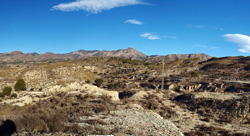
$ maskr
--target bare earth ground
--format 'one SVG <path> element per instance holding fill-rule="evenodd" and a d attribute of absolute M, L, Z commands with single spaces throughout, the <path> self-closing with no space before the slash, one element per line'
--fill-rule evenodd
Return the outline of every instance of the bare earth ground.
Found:
<path fill-rule="evenodd" d="M 29 65 L 21 65 L 2 66 L 0 69 L 0 78 L 1 90 L 6 86 L 11 86 L 13 89 L 12 93 L 17 93 L 17 98 L 6 96 L 0 99 L 0 120 L 11 119 L 15 121 L 17 126 L 18 135 L 92 135 L 90 134 L 103 135 L 111 134 L 118 135 L 155 135 L 159 136 L 172 135 L 193 135 L 203 136 L 210 135 L 237 135 L 250 136 L 250 92 L 248 63 L 248 59 L 237 58 L 233 60 L 230 58 L 213 59 L 208 61 L 203 61 L 199 59 L 183 59 L 168 63 L 167 68 L 168 74 L 165 78 L 164 83 L 164 89 L 160 91 L 161 85 L 161 63 L 157 62 L 152 62 L 146 63 L 142 61 L 117 58 L 92 58 L 87 60 L 78 61 Z M 14 91 L 15 81 L 22 77 L 26 82 L 26 90 L 20 91 Z M 103 79 L 102 85 L 97 85 L 96 79 Z"/>

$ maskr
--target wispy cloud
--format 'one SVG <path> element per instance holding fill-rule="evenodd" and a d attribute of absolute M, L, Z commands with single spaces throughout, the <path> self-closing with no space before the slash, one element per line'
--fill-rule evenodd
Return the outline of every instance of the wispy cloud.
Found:
<path fill-rule="evenodd" d="M 129 23 L 138 25 L 142 25 L 143 23 L 137 20 L 133 19 L 129 19 L 129 20 L 124 21 L 124 23 Z"/>
<path fill-rule="evenodd" d="M 199 44 L 195 44 L 194 46 L 208 49 L 212 50 L 217 49 L 220 47 L 214 46 L 210 46 Z"/>
<path fill-rule="evenodd" d="M 144 33 L 139 36 L 146 38 L 150 40 L 156 40 L 161 39 L 158 35 L 150 33 Z"/>
<path fill-rule="evenodd" d="M 232 42 L 238 44 L 238 46 L 241 48 L 237 50 L 240 52 L 247 53 L 250 53 L 250 37 L 246 35 L 240 34 L 227 34 L 223 35 L 223 36 L 226 41 Z"/>
<path fill-rule="evenodd" d="M 189 28 L 193 28 L 200 29 L 205 28 L 205 26 L 201 25 L 188 25 Z"/>
<path fill-rule="evenodd" d="M 83 10 L 89 13 L 90 14 L 96 14 L 101 12 L 105 10 L 109 10 L 114 8 L 128 6 L 134 5 L 147 4 L 141 0 L 77 0 L 72 2 L 66 3 L 62 3 L 53 7 L 52 9 L 64 11 L 74 11 Z"/>

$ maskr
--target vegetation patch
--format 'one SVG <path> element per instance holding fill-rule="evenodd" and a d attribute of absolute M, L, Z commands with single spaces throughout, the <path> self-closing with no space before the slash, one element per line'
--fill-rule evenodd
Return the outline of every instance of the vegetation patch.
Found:
<path fill-rule="evenodd" d="M 12 88 L 8 86 L 3 89 L 3 94 L 7 96 L 10 96 L 12 91 Z"/>
<path fill-rule="evenodd" d="M 154 95 L 147 95 L 149 96 L 145 96 L 144 99 L 139 102 L 139 103 L 143 108 L 148 109 L 155 111 L 164 118 L 166 119 L 171 118 L 172 115 L 175 114 L 175 111 L 171 110 L 173 109 L 171 108 L 163 103 L 163 102 L 158 96 Z"/>
<path fill-rule="evenodd" d="M 16 91 L 26 90 L 26 84 L 24 80 L 25 79 L 21 79 L 17 80 L 17 81 L 14 87 L 15 88 L 15 92 Z"/>

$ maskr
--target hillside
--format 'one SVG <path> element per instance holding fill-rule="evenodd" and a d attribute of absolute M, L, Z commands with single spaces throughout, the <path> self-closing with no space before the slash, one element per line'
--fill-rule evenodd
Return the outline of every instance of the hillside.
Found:
<path fill-rule="evenodd" d="M 148 56 L 148 59 L 146 60 L 151 61 L 158 61 L 163 60 L 163 59 L 165 56 L 165 60 L 168 61 L 173 61 L 181 59 L 194 58 L 199 58 L 203 60 L 207 60 L 211 58 L 212 58 L 212 57 L 206 54 L 202 53 L 199 53 L 195 54 L 171 54 L 164 56 L 160 56 L 156 55 Z"/>
<path fill-rule="evenodd" d="M 111 51 L 104 50 L 100 51 L 96 50 L 90 51 L 85 50 L 81 50 L 64 54 L 55 54 L 50 52 L 44 53 L 46 54 L 30 53 L 24 53 L 20 51 L 13 51 L 10 53 L 1 53 L 0 56 L 0 63 L 10 63 L 31 62 L 51 61 L 52 60 L 57 61 L 78 60 L 90 57 L 117 57 L 124 58 L 141 60 L 154 61 L 158 61 L 163 59 L 163 56 L 153 55 L 155 56 L 148 56 L 141 52 L 134 49 L 130 47 L 126 48 L 128 49 L 123 49 Z M 197 54 L 171 54 L 166 56 L 167 60 L 170 61 L 187 58 L 193 58 L 197 57 L 206 60 L 210 58 L 212 58 L 211 57 L 205 54 L 201 53 Z"/>
<path fill-rule="evenodd" d="M 146 55 L 130 47 L 126 48 L 128 49 L 123 50 L 107 51 L 108 50 L 96 51 L 98 50 L 92 51 L 81 50 L 74 52 L 68 53 L 68 55 L 73 56 L 75 57 L 73 58 L 80 59 L 90 57 L 95 57 L 99 56 L 106 57 L 117 57 L 133 59 L 142 59 L 147 57 Z"/>
<path fill-rule="evenodd" d="M 0 68 L 1 91 L 7 86 L 12 87 L 11 96 L 0 94 L 0 120 L 6 117 L 15 121 L 20 135 L 25 135 L 29 133 L 32 135 L 78 135 L 82 134 L 87 135 L 94 134 L 109 135 L 107 134 L 122 135 L 180 135 L 184 134 L 188 136 L 199 135 L 249 135 L 250 119 L 250 112 L 249 107 L 250 101 L 250 78 L 249 69 L 250 64 L 249 57 L 233 57 L 213 58 L 206 60 L 199 58 L 184 58 L 173 61 L 166 62 L 163 91 L 160 89 L 162 84 L 162 60 L 149 62 L 113 57 L 89 57 L 79 60 L 74 60 L 63 62 L 26 63 L 10 64 L 2 64 Z M 24 79 L 26 86 L 24 90 L 18 91 L 14 90 L 15 83 L 20 78 Z M 32 121 L 27 120 L 26 118 L 32 119 Z M 54 124 L 51 122 L 58 122 Z"/>

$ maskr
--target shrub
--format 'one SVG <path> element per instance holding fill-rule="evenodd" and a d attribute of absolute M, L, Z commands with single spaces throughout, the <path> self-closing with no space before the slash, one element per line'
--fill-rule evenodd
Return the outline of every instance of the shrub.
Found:
<path fill-rule="evenodd" d="M 0 93 L 0 98 L 3 98 L 4 97 L 4 93 Z"/>
<path fill-rule="evenodd" d="M 122 86 L 119 82 L 118 83 L 110 84 L 108 84 L 107 88 L 110 89 L 112 89 L 117 88 Z"/>
<path fill-rule="evenodd" d="M 121 99 L 125 98 L 129 98 L 133 96 L 135 94 L 133 92 L 125 91 L 119 93 L 119 98 Z"/>
<path fill-rule="evenodd" d="M 109 89 L 113 89 L 114 88 L 114 84 L 108 84 L 107 88 Z"/>
<path fill-rule="evenodd" d="M 210 120 L 207 116 L 204 120 L 207 122 L 210 122 Z"/>
<path fill-rule="evenodd" d="M 100 87 L 103 82 L 104 81 L 100 78 L 101 79 L 96 79 L 95 81 L 95 85 L 99 87 Z"/>
<path fill-rule="evenodd" d="M 16 82 L 15 87 L 15 91 L 26 90 L 26 85 L 24 80 L 22 79 L 20 79 Z"/>
<path fill-rule="evenodd" d="M 8 86 L 3 89 L 3 94 L 7 96 L 10 96 L 11 94 L 12 88 Z"/>
<path fill-rule="evenodd" d="M 17 94 L 16 93 L 12 93 L 14 94 L 11 94 L 11 98 L 17 98 Z"/>
<path fill-rule="evenodd" d="M 91 80 L 86 80 L 86 84 L 87 82 L 89 85 L 90 81 Z"/>
<path fill-rule="evenodd" d="M 196 72 L 191 72 L 191 76 L 194 77 L 199 77 L 198 73 Z"/>

